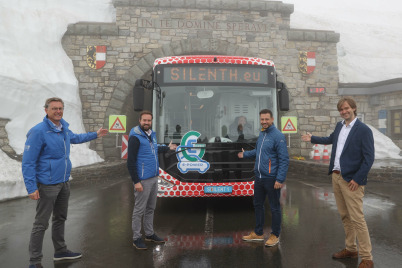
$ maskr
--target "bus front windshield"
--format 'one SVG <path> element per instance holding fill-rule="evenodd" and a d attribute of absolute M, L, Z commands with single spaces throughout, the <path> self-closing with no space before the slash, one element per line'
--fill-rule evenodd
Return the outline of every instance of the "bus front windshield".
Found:
<path fill-rule="evenodd" d="M 260 130 L 259 113 L 260 109 L 269 108 L 273 113 L 274 119 L 276 119 L 276 92 L 274 88 L 261 87 L 233 86 L 181 86 L 167 87 L 161 88 L 163 95 L 162 104 L 157 98 L 154 93 L 154 128 L 157 133 L 159 142 L 167 143 L 171 142 L 180 144 L 182 136 L 189 131 L 198 131 L 201 135 L 199 138 L 202 143 L 223 142 L 241 142 L 247 140 L 252 141 L 256 141 Z"/>

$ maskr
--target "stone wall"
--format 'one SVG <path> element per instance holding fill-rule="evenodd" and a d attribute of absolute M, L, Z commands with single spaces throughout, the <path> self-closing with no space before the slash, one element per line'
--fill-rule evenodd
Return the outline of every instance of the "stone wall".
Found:
<path fill-rule="evenodd" d="M 379 124 L 379 110 L 385 110 L 390 114 L 391 110 L 398 109 L 398 110 L 402 109 L 402 95 L 400 91 L 396 91 L 398 92 L 384 93 L 376 95 L 350 95 L 357 101 L 357 112 L 364 114 L 364 122 L 371 125 L 377 129 L 381 127 Z M 391 127 L 389 119 L 386 123 L 387 131 L 385 135 L 392 139 L 393 142 L 402 149 L 402 139 L 395 138 L 391 136 L 390 131 Z M 372 99 L 375 98 L 375 101 Z M 387 116 L 390 118 L 390 115 Z"/>
<path fill-rule="evenodd" d="M 378 96 L 379 100 L 379 105 L 371 105 L 369 111 L 367 111 L 367 114 L 371 114 L 371 118 L 370 116 L 371 121 L 366 121 L 369 123 L 378 128 L 379 126 L 379 122 L 378 118 L 379 114 L 379 110 L 384 110 L 385 108 L 389 114 L 391 110 L 394 110 L 396 109 L 401 110 L 402 108 L 402 96 L 401 91 L 397 92 L 385 94 L 382 94 Z M 398 139 L 393 137 L 391 137 L 394 143 L 397 144 L 402 150 L 402 139 Z M 390 137 L 391 122 L 387 121 L 387 136 Z M 390 115 L 388 115 L 388 118 L 390 118 Z"/>
<path fill-rule="evenodd" d="M 71 172 L 72 182 L 75 183 L 83 183 L 81 182 L 90 183 L 94 183 L 99 181 L 103 181 L 107 180 L 112 181 L 116 181 L 117 178 L 126 177 L 129 179 L 129 175 L 126 162 L 125 160 L 119 160 L 121 161 L 107 162 L 97 163 L 92 165 L 84 166 L 73 168 Z"/>
<path fill-rule="evenodd" d="M 5 128 L 6 124 L 10 121 L 9 119 L 1 118 L 0 119 L 0 149 L 6 153 L 9 157 L 13 159 L 20 160 L 21 162 L 22 157 L 21 155 L 17 155 L 13 148 L 9 145 L 9 143 L 8 134 Z"/>
<path fill-rule="evenodd" d="M 281 115 L 297 116 L 299 120 L 299 132 L 309 131 L 319 135 L 325 134 L 334 127 L 338 115 L 336 111 L 338 75 L 337 55 L 336 44 L 339 40 L 339 34 L 329 31 L 290 29 L 290 17 L 294 9 L 293 5 L 275 1 L 215 0 L 115 0 L 116 16 L 116 23 L 103 24 L 81 23 L 70 25 L 62 41 L 63 47 L 72 60 L 76 76 L 78 80 L 83 110 L 84 125 L 87 131 L 92 131 L 102 126 L 108 126 L 108 116 L 112 114 L 126 114 L 130 117 L 131 90 L 136 79 L 149 77 L 155 59 L 159 57 L 192 54 L 205 54 L 247 56 L 266 58 L 274 61 L 280 80 L 286 83 L 290 92 L 290 111 Z M 90 45 L 107 45 L 106 65 L 102 69 L 94 70 L 86 64 L 86 48 Z M 102 157 L 111 160 L 119 158 L 119 150 L 116 146 L 115 135 L 110 135 L 91 143 L 91 148 L 96 149 Z M 298 70 L 299 51 L 312 51 L 316 53 L 316 69 L 311 75 L 304 75 Z M 300 134 L 292 134 L 290 154 L 307 155 L 310 150 L 306 144 L 300 142 Z M 307 92 L 308 86 L 325 87 L 327 92 L 324 96 L 310 96 Z"/>

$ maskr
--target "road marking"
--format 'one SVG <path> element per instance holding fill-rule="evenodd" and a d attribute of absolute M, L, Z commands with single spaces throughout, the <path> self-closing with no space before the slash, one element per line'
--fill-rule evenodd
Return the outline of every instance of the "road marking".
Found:
<path fill-rule="evenodd" d="M 213 210 L 210 205 L 210 201 L 207 201 L 207 206 L 205 222 L 205 241 L 209 241 L 208 243 L 204 243 L 203 249 L 212 249 L 213 234 L 214 216 Z"/>

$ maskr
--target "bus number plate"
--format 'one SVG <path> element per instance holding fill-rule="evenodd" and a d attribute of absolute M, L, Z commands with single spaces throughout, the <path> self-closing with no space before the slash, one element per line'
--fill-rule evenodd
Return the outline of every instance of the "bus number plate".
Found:
<path fill-rule="evenodd" d="M 204 186 L 204 193 L 209 194 L 226 193 L 232 193 L 232 186 Z"/>

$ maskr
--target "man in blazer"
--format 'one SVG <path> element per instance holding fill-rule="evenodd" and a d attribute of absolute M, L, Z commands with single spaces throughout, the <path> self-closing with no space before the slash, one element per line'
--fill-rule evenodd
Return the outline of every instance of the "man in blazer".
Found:
<path fill-rule="evenodd" d="M 356 112 L 357 108 L 356 103 L 352 98 L 346 97 L 338 101 L 337 107 L 341 117 L 345 120 L 337 123 L 334 131 L 329 137 L 320 137 L 314 136 L 309 133 L 302 136 L 302 141 L 310 141 L 314 144 L 333 144 L 329 169 L 329 175 L 332 174 L 332 184 L 338 210 L 342 220 L 346 235 L 345 242 L 346 248 L 332 255 L 336 259 L 353 258 L 357 258 L 359 254 L 362 259 L 359 267 L 374 267 L 371 252 L 372 248 L 369 233 L 363 212 L 363 203 L 364 189 L 367 182 L 368 173 L 374 161 L 374 141 L 373 134 L 369 127 L 356 118 Z M 357 247 L 356 238 L 359 242 L 359 253 Z"/>

